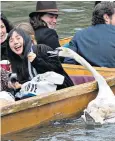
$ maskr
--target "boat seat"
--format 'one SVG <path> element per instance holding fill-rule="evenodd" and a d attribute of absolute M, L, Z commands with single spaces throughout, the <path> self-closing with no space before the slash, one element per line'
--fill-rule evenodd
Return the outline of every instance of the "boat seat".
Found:
<path fill-rule="evenodd" d="M 74 85 L 77 85 L 89 82 L 94 81 L 96 79 L 92 76 L 70 76 L 71 80 L 73 81 Z"/>

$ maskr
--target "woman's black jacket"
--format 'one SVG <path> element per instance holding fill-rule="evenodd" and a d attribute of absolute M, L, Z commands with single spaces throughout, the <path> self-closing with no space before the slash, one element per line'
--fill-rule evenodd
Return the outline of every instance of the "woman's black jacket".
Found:
<path fill-rule="evenodd" d="M 49 54 L 48 56 L 47 51 L 51 51 L 53 49 L 51 48 L 50 47 L 43 44 L 40 44 L 36 46 L 35 45 L 33 46 L 32 47 L 33 52 L 37 55 L 33 62 L 31 64 L 36 70 L 38 74 L 40 74 L 44 73 L 48 71 L 53 71 L 58 73 L 64 76 L 65 77 L 64 82 L 62 85 L 58 85 L 57 88 L 58 89 L 67 88 L 65 87 L 73 86 L 73 83 L 67 74 L 62 67 L 58 57 L 49 57 Z M 26 60 L 25 59 L 22 59 L 16 63 L 15 61 L 15 66 L 18 68 L 15 68 L 15 71 L 18 75 L 19 82 L 22 83 L 27 82 L 29 79 L 28 64 Z M 24 54 L 27 56 L 30 51 L 31 46 L 28 46 L 28 49 L 27 47 Z M 21 71 L 23 71 L 23 77 L 20 75 L 22 75 Z M 17 67 L 18 65 L 19 67 L 19 68 Z"/>
<path fill-rule="evenodd" d="M 37 56 L 32 63 L 32 65 L 36 70 L 38 74 L 44 73 L 48 71 L 53 71 L 58 73 L 64 76 L 65 78 L 64 83 L 62 85 L 58 85 L 57 89 L 60 89 L 65 88 L 71 86 L 73 86 L 73 83 L 69 77 L 63 69 L 59 60 L 58 57 L 53 57 L 53 58 L 48 56 L 47 51 L 52 50 L 50 47 L 42 45 L 38 45 L 37 48 L 37 49 L 36 48 L 35 46 L 33 47 L 34 49 L 32 50 L 36 50 L 35 49 L 37 50 L 35 51 L 37 55 Z"/>

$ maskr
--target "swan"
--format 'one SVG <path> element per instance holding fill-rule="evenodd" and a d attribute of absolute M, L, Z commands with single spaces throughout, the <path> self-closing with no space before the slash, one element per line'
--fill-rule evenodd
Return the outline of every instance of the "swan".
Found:
<path fill-rule="evenodd" d="M 73 58 L 74 59 L 79 63 L 82 65 L 92 73 L 96 81 L 97 81 L 99 90 L 96 98 L 89 103 L 87 107 L 84 111 L 84 115 L 82 115 L 82 117 L 85 121 L 86 122 L 88 116 L 92 118 L 95 122 L 96 123 L 104 124 L 105 123 L 115 123 L 115 96 L 107 83 L 103 76 L 100 75 L 85 59 L 72 50 L 68 48 L 62 47 L 58 47 L 57 49 L 53 51 L 51 51 L 47 52 L 53 55 L 50 57 L 56 56 L 54 55 L 58 54 L 58 56 L 67 57 Z"/>

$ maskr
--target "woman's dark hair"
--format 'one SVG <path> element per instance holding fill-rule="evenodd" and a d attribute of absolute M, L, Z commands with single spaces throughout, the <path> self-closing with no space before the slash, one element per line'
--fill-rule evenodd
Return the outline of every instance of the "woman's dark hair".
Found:
<path fill-rule="evenodd" d="M 12 71 L 16 73 L 17 73 L 18 79 L 19 80 L 20 80 L 20 83 L 23 83 L 21 80 L 27 80 L 29 77 L 28 69 L 27 64 L 28 64 L 27 59 L 27 53 L 29 52 L 31 45 L 32 41 L 31 43 L 31 39 L 29 35 L 21 29 L 19 28 L 13 28 L 15 29 L 11 30 L 8 36 L 7 41 L 8 47 L 7 45 L 8 54 L 8 58 L 11 63 Z M 24 47 L 23 52 L 21 57 L 14 53 L 11 49 L 9 45 L 9 42 L 10 38 L 12 35 L 15 30 L 21 37 L 22 35 L 22 37 L 24 41 Z"/>
<path fill-rule="evenodd" d="M 6 27 L 7 33 L 9 33 L 11 29 L 12 30 L 13 29 L 13 25 L 11 23 L 2 12 L 1 14 L 0 17 L 1 15 L 1 20 L 2 20 Z"/>
<path fill-rule="evenodd" d="M 31 17 L 30 18 L 30 23 L 35 31 L 37 29 L 40 27 L 48 27 L 46 22 L 41 19 L 41 17 L 45 14 L 47 13 L 38 13 L 40 14 L 37 13 L 35 14 Z"/>
<path fill-rule="evenodd" d="M 105 15 L 103 14 L 107 14 L 111 19 L 111 17 L 115 12 L 115 2 L 100 2 L 102 3 L 98 3 L 95 7 L 92 15 L 92 25 L 101 24 L 105 24 L 105 21 L 103 16 Z"/>

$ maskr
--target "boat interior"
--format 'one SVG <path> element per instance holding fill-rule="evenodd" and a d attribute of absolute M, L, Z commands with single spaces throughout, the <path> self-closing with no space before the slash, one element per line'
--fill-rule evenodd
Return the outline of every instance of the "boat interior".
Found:
<path fill-rule="evenodd" d="M 74 85 L 77 85 L 89 82 L 94 81 L 96 79 L 92 76 L 74 76 L 76 75 L 72 76 L 74 75 L 70 76 L 71 80 L 73 81 Z"/>

